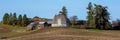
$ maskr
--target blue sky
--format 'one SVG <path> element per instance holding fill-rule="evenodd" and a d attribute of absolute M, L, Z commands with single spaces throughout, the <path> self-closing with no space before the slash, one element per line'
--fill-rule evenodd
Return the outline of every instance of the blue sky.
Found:
<path fill-rule="evenodd" d="M 0 19 L 1 21 L 4 14 L 4 13 L 8 12 L 7 13 L 13 12 L 12 13 L 16 12 L 18 14 L 16 15 L 23 14 L 21 15 L 26 14 L 28 14 L 26 15 L 30 18 L 34 18 L 32 17 L 37 16 L 44 18 L 51 18 L 51 20 L 54 16 L 54 15 L 58 14 L 62 7 L 65 6 L 66 6 L 66 7 L 68 11 L 68 15 L 69 17 L 75 15 L 77 15 L 79 19 L 84 20 L 86 20 L 87 12 L 86 14 L 87 10 L 86 8 L 89 2 L 92 2 L 94 4 L 95 3 L 96 4 L 100 4 L 104 6 L 108 6 L 108 11 L 109 11 L 111 15 L 109 16 L 111 16 L 111 20 L 116 20 L 118 17 L 120 20 L 120 13 L 119 15 L 120 11 L 119 12 L 120 8 L 120 0 L 0 0 Z"/>

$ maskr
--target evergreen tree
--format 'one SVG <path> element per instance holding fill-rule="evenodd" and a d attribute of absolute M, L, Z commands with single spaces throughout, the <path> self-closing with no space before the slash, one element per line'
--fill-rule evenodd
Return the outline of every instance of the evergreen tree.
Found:
<path fill-rule="evenodd" d="M 9 15 L 9 25 L 12 25 L 13 20 L 12 22 L 13 18 L 12 20 L 13 17 L 11 12 Z"/>
<path fill-rule="evenodd" d="M 5 13 L 3 17 L 3 24 L 8 24 L 9 22 L 9 14 L 7 13 Z"/>
<path fill-rule="evenodd" d="M 109 16 L 110 15 L 106 8 L 107 7 L 104 7 L 100 5 L 95 5 L 95 12 L 96 14 L 95 19 L 96 27 L 99 29 L 107 29 L 111 28 L 111 26 L 109 20 L 110 19 Z"/>
<path fill-rule="evenodd" d="M 20 26 L 22 26 L 22 16 L 21 13 L 18 17 L 18 22 L 16 23 Z"/>
<path fill-rule="evenodd" d="M 13 18 L 13 25 L 16 25 L 17 21 L 16 13 L 14 13 L 13 16 L 12 20 Z"/>
<path fill-rule="evenodd" d="M 61 13 L 66 16 L 67 16 L 67 10 L 65 6 L 63 6 Z"/>
<path fill-rule="evenodd" d="M 87 25 L 87 28 L 95 28 L 95 24 L 94 15 L 94 11 L 91 1 L 88 5 L 87 10 L 88 8 L 88 12 L 86 13 L 88 13 L 86 25 Z"/>
<path fill-rule="evenodd" d="M 25 13 L 22 20 L 22 26 L 26 26 L 27 24 L 27 17 Z"/>

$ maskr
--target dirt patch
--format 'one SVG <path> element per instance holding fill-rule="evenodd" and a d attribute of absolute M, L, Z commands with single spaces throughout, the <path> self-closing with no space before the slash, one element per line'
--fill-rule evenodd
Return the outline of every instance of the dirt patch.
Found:
<path fill-rule="evenodd" d="M 12 31 L 4 26 L 0 26 L 0 33 L 7 33 Z"/>

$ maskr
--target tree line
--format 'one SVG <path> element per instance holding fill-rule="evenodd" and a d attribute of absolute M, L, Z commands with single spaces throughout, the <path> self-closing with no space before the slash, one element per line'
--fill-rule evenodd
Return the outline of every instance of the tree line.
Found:
<path fill-rule="evenodd" d="M 21 13 L 17 18 L 16 13 L 11 14 L 13 13 L 8 14 L 10 13 L 5 13 L 3 17 L 3 22 L 2 20 L 3 24 L 14 25 L 23 26 L 27 26 L 28 24 L 28 19 L 26 14 L 25 13 L 22 17 Z"/>
<path fill-rule="evenodd" d="M 77 24 L 76 23 L 84 25 L 83 24 L 85 25 L 85 28 L 91 28 L 104 29 L 111 29 L 112 27 L 111 23 L 109 22 L 110 18 L 110 13 L 108 11 L 106 6 L 99 5 L 95 4 L 94 5 L 90 2 L 88 5 L 87 9 L 86 7 L 87 11 L 87 15 L 88 14 L 86 18 L 87 18 L 86 23 L 84 20 L 76 22 L 77 20 L 77 16 L 74 16 L 70 17 L 70 23 L 73 25 Z M 10 13 L 11 14 L 6 13 L 5 13 L 3 17 L 3 22 L 4 24 L 13 25 L 26 26 L 30 23 L 25 13 L 22 17 L 21 13 L 18 17 L 16 17 L 16 13 L 12 13 L 14 14 Z M 61 9 L 63 10 L 59 12 L 62 13 L 67 17 L 67 10 L 65 6 Z M 78 22 L 82 22 L 83 23 L 78 23 Z M 115 22 L 114 23 L 115 25 Z"/>
<path fill-rule="evenodd" d="M 85 28 L 87 28 L 87 29 L 114 29 L 112 28 L 112 24 L 109 21 L 110 20 L 110 13 L 108 11 L 106 6 L 99 5 L 95 4 L 93 5 L 90 1 L 87 8 L 86 8 L 87 9 L 87 13 L 88 14 L 86 18 L 87 18 L 87 20 L 79 21 L 77 20 L 77 16 L 72 16 L 72 17 L 70 17 L 70 22 L 72 24 L 73 27 L 75 25 L 77 24 L 77 25 L 81 25 L 82 22 L 82 25 L 85 25 Z M 85 22 L 85 21 L 87 21 Z M 84 23 L 84 24 L 83 24 Z"/>
<path fill-rule="evenodd" d="M 113 29 L 118 30 L 120 29 L 120 19 L 118 19 L 113 21 L 112 20 L 112 25 Z"/>

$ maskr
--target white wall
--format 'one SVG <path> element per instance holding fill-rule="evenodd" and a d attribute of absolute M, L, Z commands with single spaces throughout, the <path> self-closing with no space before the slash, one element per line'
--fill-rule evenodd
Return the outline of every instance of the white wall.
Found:
<path fill-rule="evenodd" d="M 67 27 L 67 25 L 65 24 L 60 24 L 62 25 L 56 24 L 52 24 L 52 27 Z"/>

